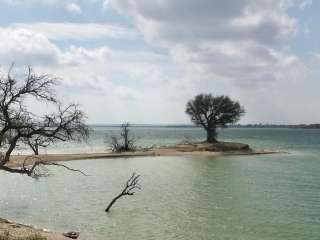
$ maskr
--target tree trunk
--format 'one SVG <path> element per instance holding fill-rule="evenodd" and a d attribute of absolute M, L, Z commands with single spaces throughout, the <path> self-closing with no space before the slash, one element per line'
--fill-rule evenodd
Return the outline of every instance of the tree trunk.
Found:
<path fill-rule="evenodd" d="M 5 161 L 0 164 L 4 165 L 10 161 L 10 156 L 13 151 L 15 148 L 18 140 L 20 136 L 19 135 L 17 136 L 13 139 L 12 140 L 10 143 L 10 145 L 7 151 L 6 152 L 4 160 Z"/>
<path fill-rule="evenodd" d="M 105 212 L 109 212 L 109 211 L 112 206 L 119 198 L 123 196 L 123 194 L 120 194 L 114 198 L 109 204 L 107 208 L 106 207 Z"/>
<path fill-rule="evenodd" d="M 28 144 L 30 148 L 31 148 L 34 153 L 34 155 L 37 155 L 35 156 L 39 155 L 39 149 L 38 144 L 35 143 L 34 145 L 29 141 L 28 140 Z"/>
<path fill-rule="evenodd" d="M 207 131 L 207 142 L 210 143 L 216 143 L 218 142 L 216 138 L 217 134 L 216 128 L 210 127 L 212 128 L 208 128 Z"/>
<path fill-rule="evenodd" d="M 35 150 L 34 153 L 37 157 L 39 154 L 39 150 L 38 146 L 35 146 Z"/>
<path fill-rule="evenodd" d="M 135 171 L 130 178 L 129 181 L 128 179 L 124 188 L 121 193 L 114 198 L 109 204 L 107 208 L 106 207 L 105 212 L 109 212 L 110 209 L 116 201 L 120 198 L 124 196 L 131 196 L 135 194 L 135 190 L 137 189 L 141 190 L 141 188 L 139 184 L 138 183 L 140 175 L 136 175 Z"/>

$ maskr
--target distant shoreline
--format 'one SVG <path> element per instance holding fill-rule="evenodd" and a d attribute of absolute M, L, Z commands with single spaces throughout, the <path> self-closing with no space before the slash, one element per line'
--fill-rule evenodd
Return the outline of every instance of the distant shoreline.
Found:
<path fill-rule="evenodd" d="M 292 124 L 294 125 L 288 124 L 239 124 L 235 125 L 231 125 L 227 127 L 230 128 L 252 128 L 256 129 L 261 128 L 275 128 L 296 129 L 320 129 L 320 124 Z M 203 128 L 194 125 L 188 124 L 132 124 L 129 126 L 136 128 L 192 128 L 201 129 Z M 96 128 L 102 127 L 117 128 L 121 127 L 121 124 L 89 124 L 90 127 L 98 127 Z"/>

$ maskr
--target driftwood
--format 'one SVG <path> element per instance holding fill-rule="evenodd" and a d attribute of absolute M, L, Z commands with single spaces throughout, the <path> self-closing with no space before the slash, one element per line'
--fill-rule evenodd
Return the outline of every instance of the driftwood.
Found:
<path fill-rule="evenodd" d="M 67 233 L 63 233 L 62 235 L 69 238 L 74 239 L 78 239 L 80 235 L 80 233 L 78 232 L 65 232 Z"/>
<path fill-rule="evenodd" d="M 127 181 L 125 186 L 121 193 L 116 196 L 109 204 L 105 210 L 107 212 L 109 212 L 110 209 L 116 201 L 120 198 L 124 196 L 130 196 L 135 194 L 135 190 L 137 189 L 141 190 L 141 187 L 138 182 L 139 180 L 140 175 L 138 175 L 134 172 L 131 177 Z"/>

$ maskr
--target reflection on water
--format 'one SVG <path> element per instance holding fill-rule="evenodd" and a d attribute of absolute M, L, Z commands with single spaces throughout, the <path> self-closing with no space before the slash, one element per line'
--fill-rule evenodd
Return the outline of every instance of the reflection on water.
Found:
<path fill-rule="evenodd" d="M 224 132 L 223 137 L 227 139 L 235 138 L 255 142 L 256 146 L 265 144 L 275 148 L 287 149 L 295 153 L 267 156 L 247 156 L 211 158 L 207 157 L 166 157 L 77 161 L 65 163 L 73 167 L 83 169 L 91 176 L 87 177 L 51 167 L 54 176 L 36 181 L 26 177 L 0 172 L 0 215 L 14 220 L 60 231 L 77 230 L 81 232 L 82 239 L 235 239 L 255 240 L 260 239 L 317 239 L 320 235 L 320 162 L 319 157 L 320 136 L 317 131 L 277 130 L 270 132 L 261 129 L 259 139 L 258 132 L 249 129 Z M 121 199 L 116 203 L 109 214 L 104 213 L 105 206 L 121 189 L 123 183 L 134 170 L 141 174 L 141 184 L 143 189 L 134 196 Z"/>

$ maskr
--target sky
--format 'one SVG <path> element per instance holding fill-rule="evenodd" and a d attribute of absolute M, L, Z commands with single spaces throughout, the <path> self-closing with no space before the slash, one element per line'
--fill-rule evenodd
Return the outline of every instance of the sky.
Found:
<path fill-rule="evenodd" d="M 246 115 L 241 119 L 241 123 L 267 123 L 282 124 L 313 123 L 320 122 L 320 67 L 320 30 L 318 26 L 320 19 L 320 1 L 303 0 L 148 0 L 0 0 L 0 64 L 2 73 L 6 73 L 12 63 L 15 63 L 15 72 L 24 71 L 29 64 L 38 73 L 47 73 L 59 78 L 58 94 L 65 104 L 73 102 L 80 104 L 88 118 L 88 122 L 94 124 L 130 122 L 140 124 L 190 123 L 189 118 L 184 112 L 187 101 L 200 93 L 210 93 L 214 95 L 227 95 L 241 103 L 246 110 Z M 30 106 L 34 106 L 37 111 L 41 111 L 34 102 L 29 102 Z"/>

